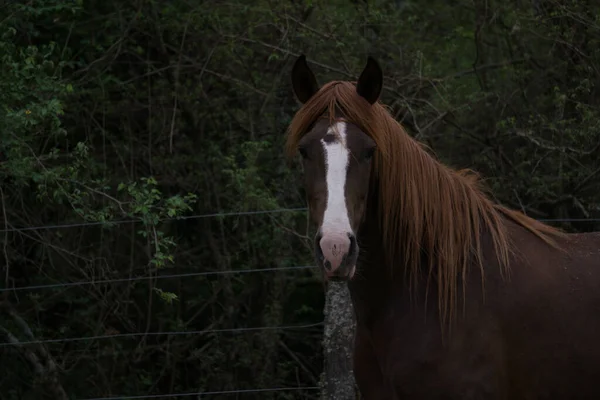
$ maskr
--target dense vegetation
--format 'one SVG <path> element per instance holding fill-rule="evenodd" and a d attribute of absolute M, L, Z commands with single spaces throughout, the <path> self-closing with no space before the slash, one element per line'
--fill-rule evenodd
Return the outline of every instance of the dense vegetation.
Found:
<path fill-rule="evenodd" d="M 249 211 L 305 207 L 297 163 L 289 167 L 281 154 L 285 130 L 297 106 L 291 90 L 288 73 L 297 54 L 306 52 L 322 83 L 332 79 L 355 79 L 369 53 L 377 57 L 387 74 L 383 100 L 414 135 L 431 146 L 441 160 L 455 167 L 478 169 L 497 200 L 541 219 L 600 218 L 600 4 L 589 0 L 479 1 L 386 1 L 298 0 L 242 2 L 175 0 L 36 0 L 22 1 L 4 0 L 0 2 L 0 237 L 2 251 L 0 329 L 0 348 L 0 398 L 5 399 L 70 399 L 317 385 L 322 366 L 321 343 L 323 292 L 318 270 L 306 269 L 239 274 L 228 271 L 311 265 L 310 234 L 304 210 L 245 215 Z M 309 390 L 220 396 L 213 398 L 317 398 L 318 392 Z M 13 287 L 134 278 L 152 278 L 15 291 Z M 16 346 L 17 342 L 125 334 L 141 335 Z M 570 231 L 598 230 L 600 224 L 592 220 L 560 224 Z M 305 327 L 237 332 L 213 330 L 290 325 Z M 212 332 L 172 335 L 151 335 L 155 332 L 207 330 Z M 161 275 L 220 273 L 166 278 Z M 220 213 L 238 213 L 230 216 L 199 216 Z"/>

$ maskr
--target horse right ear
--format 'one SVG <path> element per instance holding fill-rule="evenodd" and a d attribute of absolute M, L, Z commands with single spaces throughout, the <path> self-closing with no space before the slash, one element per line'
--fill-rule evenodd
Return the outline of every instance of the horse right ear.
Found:
<path fill-rule="evenodd" d="M 318 83 L 313 72 L 312 72 L 307 63 L 305 55 L 301 54 L 294 64 L 291 75 L 292 79 L 292 85 L 296 96 L 301 103 L 306 103 L 319 89 Z"/>
<path fill-rule="evenodd" d="M 373 57 L 369 56 L 365 67 L 358 79 L 356 87 L 357 93 L 364 98 L 371 104 L 374 104 L 380 96 L 383 86 L 383 73 L 381 67 Z"/>

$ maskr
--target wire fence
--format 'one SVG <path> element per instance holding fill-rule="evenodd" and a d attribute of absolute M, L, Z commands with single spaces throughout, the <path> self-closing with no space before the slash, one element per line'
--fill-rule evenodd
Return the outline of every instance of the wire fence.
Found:
<path fill-rule="evenodd" d="M 307 387 L 283 387 L 259 389 L 245 389 L 222 391 L 196 392 L 186 393 L 181 393 L 157 395 L 131 396 L 104 397 L 100 398 L 93 398 L 79 399 L 82 400 L 119 400 L 142 399 L 153 399 L 171 397 L 175 397 L 197 396 L 200 400 L 202 396 L 217 395 L 249 394 L 288 391 L 313 391 L 320 390 L 320 388 L 315 386 L 309 386 Z"/>
<path fill-rule="evenodd" d="M 99 221 L 68 223 L 60 223 L 48 225 L 15 227 L 0 229 L 0 233 L 13 232 L 19 232 L 39 230 L 62 229 L 80 227 L 103 226 L 108 226 L 129 223 L 138 223 L 144 221 L 141 219 L 133 219 L 127 219 Z M 162 221 L 188 220 L 221 217 L 244 216 L 263 215 L 293 212 L 304 212 L 308 211 L 308 207 L 298 207 L 296 208 L 284 208 L 269 210 L 241 211 L 239 212 L 222 212 L 163 218 L 159 220 Z M 558 223 L 563 222 L 600 222 L 600 218 L 557 218 L 555 219 L 547 218 L 536 219 L 542 222 L 553 222 Z"/>
<path fill-rule="evenodd" d="M 26 286 L 7 288 L 0 288 L 0 293 L 14 291 L 35 290 L 57 288 L 79 286 L 129 282 L 142 281 L 158 279 L 166 279 L 192 277 L 209 276 L 252 273 L 284 271 L 303 270 L 316 268 L 316 266 L 308 265 L 306 266 L 274 267 L 270 268 L 263 268 L 239 270 L 221 270 L 200 272 L 150 276 L 142 276 L 126 278 L 122 278 L 95 280 L 71 282 L 51 284 Z"/>
<path fill-rule="evenodd" d="M 300 330 L 320 327 L 324 326 L 324 321 L 313 323 L 296 325 L 247 327 L 222 329 L 212 329 L 185 331 L 137 332 L 53 339 L 0 343 L 0 348 L 33 345 L 45 345 L 50 344 L 115 339 L 156 336 L 166 336 L 201 335 L 234 333 L 251 333 L 268 331 L 291 330 Z M 87 281 L 20 287 L 9 289 L 0 289 L 0 292 L 15 290 L 30 290 L 92 284 L 126 282 L 153 279 L 161 279 L 200 276 L 281 271 L 302 270 L 316 268 L 316 266 L 294 266 L 241 270 L 233 270 L 215 271 L 157 276 L 151 276 L 117 279 L 109 279 L 97 281 Z M 321 389 L 317 386 L 306 386 L 302 387 L 287 387 L 244 389 L 217 391 L 205 391 L 148 395 L 124 395 L 120 396 L 88 398 L 79 400 L 119 400 L 177 398 L 192 396 L 200 399 L 206 396 L 252 394 L 283 392 L 316 391 Z"/>
<path fill-rule="evenodd" d="M 178 278 L 208 276 L 267 272 L 286 271 L 312 269 L 317 267 L 313 265 L 281 267 L 236 270 L 220 270 L 189 273 L 162 275 L 143 276 L 123 278 L 106 279 L 58 283 L 52 284 L 26 286 L 7 288 L 0 288 L 0 293 L 12 291 L 37 290 L 45 289 L 117 283 Z M 220 213 L 205 214 L 174 218 L 169 218 L 164 220 L 187 219 L 217 217 L 238 216 L 257 215 L 275 213 L 302 211 L 306 211 L 308 208 L 283 208 L 283 209 L 240 212 Z M 51 229 L 86 226 L 91 226 L 105 224 L 105 222 L 93 222 L 89 223 L 65 224 L 17 228 L 0 230 L 0 232 L 19 231 L 42 229 Z M 546 222 L 600 222 L 600 218 L 569 218 L 565 219 L 539 219 L 539 221 Z M 109 222 L 114 223 L 139 222 L 135 220 Z"/>
<path fill-rule="evenodd" d="M 79 227 L 98 226 L 102 225 L 106 226 L 122 224 L 128 223 L 143 222 L 143 219 L 133 219 L 128 219 L 101 221 L 70 223 L 23 227 L 16 227 L 0 229 L 0 233 L 9 232 L 17 232 L 37 230 L 58 229 Z M 242 216 L 246 216 L 294 212 L 304 212 L 308 210 L 306 207 L 301 207 L 297 208 L 285 208 L 269 210 L 244 211 L 236 212 L 214 213 L 163 218 L 159 220 L 161 221 L 188 220 L 221 217 Z"/>
<path fill-rule="evenodd" d="M 241 333 L 263 331 L 284 330 L 305 329 L 323 326 L 324 322 L 323 321 L 315 323 L 298 325 L 272 326 L 249 327 L 222 329 L 214 329 L 187 331 L 174 331 L 152 332 L 138 332 L 115 334 L 53 339 L 24 341 L 16 342 L 6 342 L 0 343 L 0 348 L 4 347 L 61 343 L 86 341 L 97 340 L 125 338 L 129 338 L 145 336 L 171 336 L 194 335 L 220 334 L 227 333 Z"/>
<path fill-rule="evenodd" d="M 305 329 L 322 327 L 325 322 L 321 322 L 299 325 L 246 327 L 223 329 L 211 329 L 186 331 L 136 332 L 78 337 L 0 343 L 0 348 L 12 346 L 43 345 L 48 344 L 142 337 L 155 336 L 170 336 L 248 333 L 264 331 Z M 57 283 L 53 284 L 35 285 L 7 288 L 0 288 L 0 293 L 14 291 L 39 290 L 57 288 L 154 280 L 237 274 L 303 270 L 316 269 L 315 265 L 302 265 L 297 266 L 249 269 L 239 270 L 218 270 L 201 272 L 161 275 L 144 276 Z M 251 394 L 290 391 L 315 391 L 321 389 L 315 385 L 304 387 L 284 387 L 195 392 L 148 395 L 102 397 L 81 399 L 79 400 L 110 400 L 175 398 L 194 396 L 198 398 L 205 396 Z M 122 220 L 69 223 L 22 227 L 0 228 L 0 232 L 15 232 L 69 228 L 106 225 L 105 226 L 143 221 L 139 219 L 124 219 Z M 307 212 L 306 206 L 297 208 L 283 208 L 279 209 L 205 214 L 168 218 L 161 221 L 241 216 L 263 215 L 292 212 Z M 600 218 L 564 218 L 562 219 L 537 219 L 543 222 L 600 222 Z"/>
<path fill-rule="evenodd" d="M 134 332 L 87 336 L 0 343 L 0 348 L 75 342 L 85 342 L 112 339 L 122 339 L 155 336 L 175 336 L 250 333 L 285 330 L 302 330 L 323 327 L 324 321 L 314 323 L 297 325 L 265 326 L 181 331 Z M 35 285 L 7 288 L 0 288 L 0 293 L 17 291 L 36 290 L 92 285 L 108 284 L 165 279 L 268 272 L 306 270 L 316 268 L 316 266 L 299 266 L 264 268 L 237 270 L 218 270 L 202 272 L 117 278 L 69 282 L 61 282 L 53 284 Z M 227 390 L 223 391 L 205 391 L 148 395 L 135 395 L 89 398 L 80 400 L 103 400 L 177 398 L 195 396 L 200 399 L 204 396 L 254 394 L 273 392 L 310 391 L 320 390 L 318 386 L 307 386 L 305 387 L 285 387 Z M 11 227 L 0 229 L 2 233 L 98 226 L 109 226 L 121 224 L 144 222 L 140 219 L 120 219 L 122 220 L 63 223 L 35 226 Z M 265 210 L 203 214 L 160 219 L 161 221 L 182 220 L 239 216 L 249 216 L 308 211 L 306 207 Z"/>

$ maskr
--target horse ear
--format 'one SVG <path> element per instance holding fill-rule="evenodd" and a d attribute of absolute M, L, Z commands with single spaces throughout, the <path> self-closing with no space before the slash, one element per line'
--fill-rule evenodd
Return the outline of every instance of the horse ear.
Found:
<path fill-rule="evenodd" d="M 291 76 L 293 89 L 298 99 L 301 103 L 305 103 L 319 90 L 319 86 L 314 74 L 309 67 L 306 61 L 306 56 L 302 53 L 297 59 L 293 66 Z"/>
<path fill-rule="evenodd" d="M 383 84 L 383 73 L 381 68 L 378 63 L 373 57 L 369 56 L 366 65 L 357 82 L 356 89 L 358 94 L 367 100 L 370 104 L 374 104 L 378 100 L 382 90 Z"/>

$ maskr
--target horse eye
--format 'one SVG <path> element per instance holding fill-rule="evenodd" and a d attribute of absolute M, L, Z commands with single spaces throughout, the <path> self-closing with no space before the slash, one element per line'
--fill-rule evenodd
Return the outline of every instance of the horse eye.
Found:
<path fill-rule="evenodd" d="M 366 149 L 364 152 L 364 157 L 366 160 L 370 160 L 374 154 L 375 150 L 375 147 L 373 147 Z"/>

